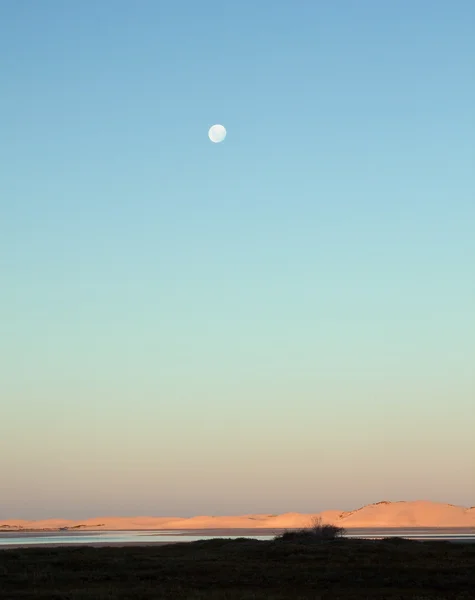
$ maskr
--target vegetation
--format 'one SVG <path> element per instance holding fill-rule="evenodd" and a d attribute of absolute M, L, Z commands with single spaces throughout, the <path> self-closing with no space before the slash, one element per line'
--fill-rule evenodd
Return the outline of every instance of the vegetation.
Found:
<path fill-rule="evenodd" d="M 316 517 L 312 522 L 309 527 L 295 530 L 288 530 L 281 534 L 276 536 L 275 540 L 305 544 L 320 543 L 324 541 L 340 539 L 343 537 L 346 532 L 344 528 L 339 527 L 329 524 L 323 524 L 321 517 Z"/>
<path fill-rule="evenodd" d="M 156 600 L 160 599 L 213 600 L 465 600 L 475 599 L 475 544 L 442 542 L 414 542 L 396 543 L 384 540 L 324 539 L 317 543 L 307 543 L 306 538 L 281 537 L 273 541 L 215 539 L 204 541 L 157 546 L 32 548 L 0 550 L 0 600 Z"/>

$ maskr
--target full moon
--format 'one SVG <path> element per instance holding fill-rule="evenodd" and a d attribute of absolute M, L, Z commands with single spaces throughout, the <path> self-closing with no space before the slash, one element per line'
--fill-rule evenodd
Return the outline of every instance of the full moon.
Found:
<path fill-rule="evenodd" d="M 208 134 L 209 138 L 212 142 L 217 143 L 221 142 L 225 139 L 226 135 L 226 130 L 224 126 L 220 124 L 214 124 L 209 130 Z"/>

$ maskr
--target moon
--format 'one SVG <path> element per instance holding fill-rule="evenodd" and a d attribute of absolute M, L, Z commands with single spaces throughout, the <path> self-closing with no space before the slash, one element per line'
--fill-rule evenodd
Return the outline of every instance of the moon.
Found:
<path fill-rule="evenodd" d="M 223 125 L 219 124 L 214 124 L 216 125 L 211 126 L 208 132 L 209 139 L 214 143 L 218 143 L 223 141 L 225 138 L 227 133 L 225 128 Z"/>

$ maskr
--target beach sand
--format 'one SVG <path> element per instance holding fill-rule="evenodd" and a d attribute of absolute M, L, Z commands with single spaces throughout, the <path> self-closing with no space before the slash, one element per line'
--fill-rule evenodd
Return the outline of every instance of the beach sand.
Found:
<path fill-rule="evenodd" d="M 177 517 L 101 517 L 82 520 L 53 519 L 39 520 L 10 519 L 0 521 L 0 532 L 31 531 L 54 531 L 63 528 L 74 531 L 168 530 L 172 531 L 189 530 L 212 530 L 235 529 L 255 531 L 305 527 L 316 517 L 320 517 L 323 522 L 346 528 L 390 528 L 419 527 L 423 528 L 444 527 L 475 527 L 475 507 L 465 507 L 427 501 L 414 501 L 388 502 L 384 501 L 364 506 L 352 511 L 329 510 L 318 513 L 287 513 L 279 515 L 254 514 L 238 516 L 197 516 L 189 518 Z"/>

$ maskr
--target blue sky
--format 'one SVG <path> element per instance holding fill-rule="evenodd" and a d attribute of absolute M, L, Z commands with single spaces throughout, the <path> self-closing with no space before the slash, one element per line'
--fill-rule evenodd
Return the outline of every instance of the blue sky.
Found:
<path fill-rule="evenodd" d="M 470 0 L 381 2 L 377 0 L 221 2 L 5 0 L 0 5 L 0 361 L 0 471 L 6 484 L 0 517 L 93 516 L 100 514 L 218 514 L 349 509 L 378 500 L 423 499 L 473 505 L 475 362 L 475 175 L 475 5 Z M 223 123 L 229 132 L 224 143 L 212 145 L 206 134 L 212 123 Z"/>

